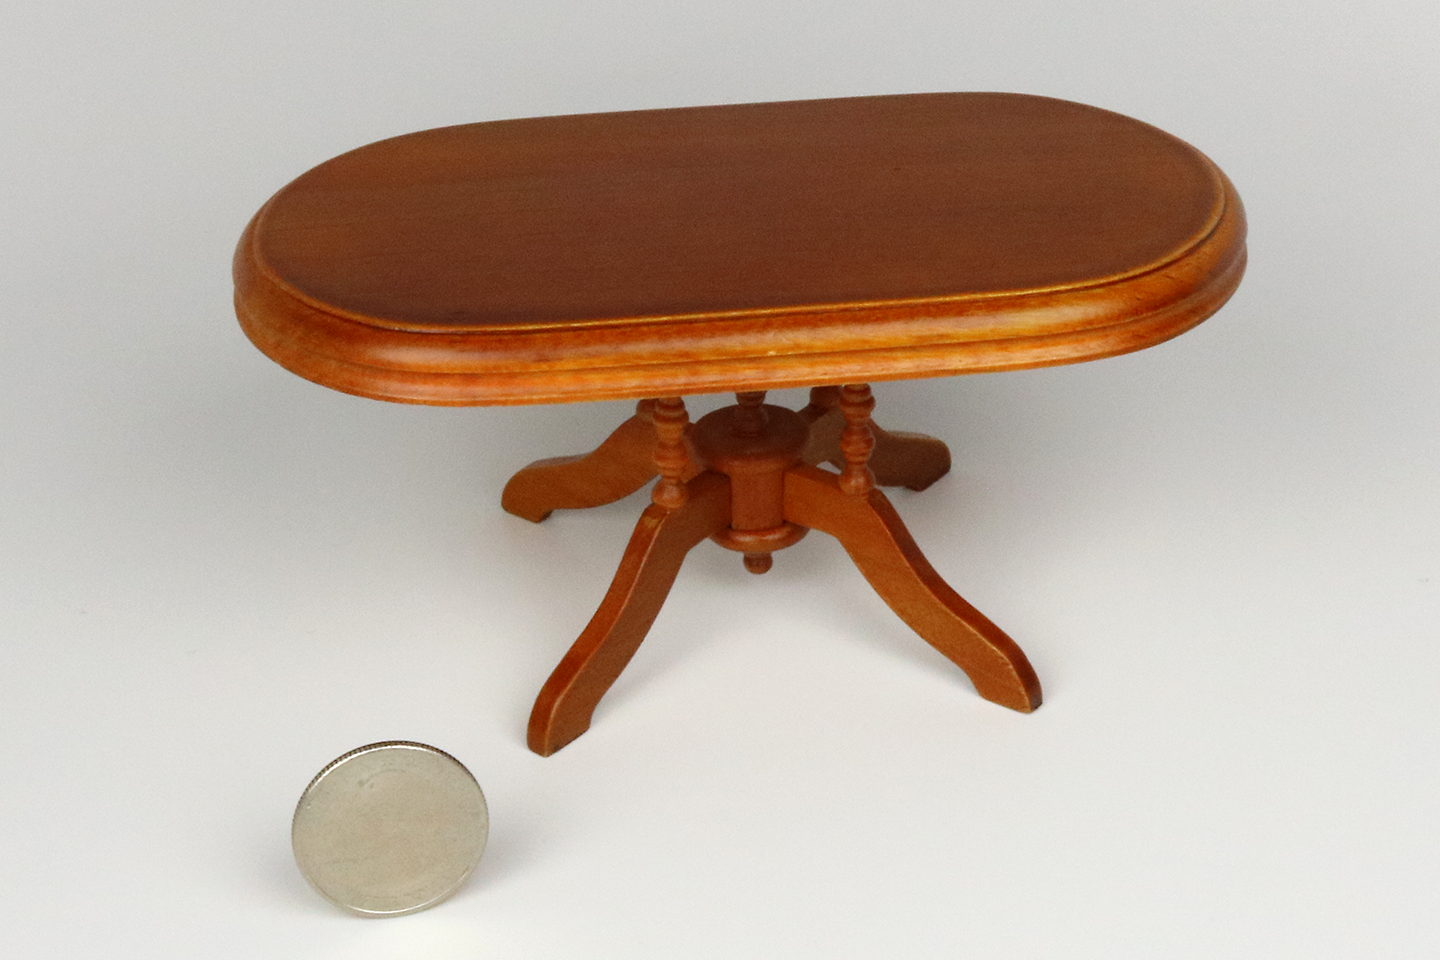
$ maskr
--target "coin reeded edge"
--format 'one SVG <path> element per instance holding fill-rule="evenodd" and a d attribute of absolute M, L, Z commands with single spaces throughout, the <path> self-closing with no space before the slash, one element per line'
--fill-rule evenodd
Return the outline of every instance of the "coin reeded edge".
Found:
<path fill-rule="evenodd" d="M 460 889 L 478 866 L 488 839 L 488 805 L 483 790 L 468 767 L 448 752 L 429 744 L 405 740 L 389 740 L 370 743 L 350 750 L 325 765 L 311 780 L 302 792 L 292 817 L 291 839 L 297 867 L 309 886 L 325 900 L 356 916 L 374 919 L 394 917 L 420 912 L 446 900 Z M 391 911 L 365 910 L 335 899 L 318 884 L 300 860 L 295 845 L 295 835 L 299 820 L 313 789 L 329 774 L 344 763 L 364 754 L 392 748 L 404 748 L 438 756 L 450 761 L 474 784 L 486 820 L 485 837 L 468 867 L 449 890 L 430 900 L 412 907 Z"/>

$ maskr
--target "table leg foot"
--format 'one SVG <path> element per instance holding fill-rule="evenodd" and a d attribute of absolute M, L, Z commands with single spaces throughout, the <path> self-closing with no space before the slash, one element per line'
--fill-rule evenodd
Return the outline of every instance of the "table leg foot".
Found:
<path fill-rule="evenodd" d="M 950 471 L 952 463 L 948 446 L 939 439 L 918 433 L 885 430 L 871 422 L 875 443 L 868 462 L 878 484 L 885 486 L 902 486 L 917 491 L 923 490 Z M 839 387 L 813 388 L 809 405 L 799 412 L 811 423 L 810 436 L 801 459 L 812 465 L 828 462 L 840 468 L 845 463 L 838 444 L 846 421 L 839 410 Z"/>
<path fill-rule="evenodd" d="M 947 445 L 938 439 L 921 433 L 890 431 L 874 426 L 876 446 L 870 457 L 869 464 L 879 484 L 885 486 L 902 486 L 915 491 L 924 490 L 951 470 L 951 456 Z"/>
<path fill-rule="evenodd" d="M 1022 650 L 1008 635 L 962 598 L 933 570 L 885 496 L 876 490 L 859 496 L 842 492 L 836 475 L 809 465 L 792 468 L 786 475 L 785 516 L 794 523 L 826 532 L 838 538 L 864 576 L 885 601 L 917 633 L 965 672 L 981 697 L 1018 711 L 1031 712 L 1043 701 L 1039 680 Z"/>
<path fill-rule="evenodd" d="M 656 441 L 653 419 L 654 401 L 641 401 L 635 413 L 589 454 L 539 460 L 520 470 L 509 480 L 502 495 L 502 507 L 508 512 L 537 523 L 543 520 L 555 509 L 579 509 L 609 504 L 633 493 L 658 474 L 653 458 Z"/>
<path fill-rule="evenodd" d="M 652 505 L 642 513 L 610 588 L 595 615 L 546 682 L 537 699 L 529 720 L 528 739 L 529 748 L 544 757 L 552 754 L 587 730 L 595 707 L 638 649 L 664 602 L 689 549 L 728 526 L 730 519 L 730 484 L 726 477 L 706 472 L 688 482 L 686 502 L 673 509 Z"/>

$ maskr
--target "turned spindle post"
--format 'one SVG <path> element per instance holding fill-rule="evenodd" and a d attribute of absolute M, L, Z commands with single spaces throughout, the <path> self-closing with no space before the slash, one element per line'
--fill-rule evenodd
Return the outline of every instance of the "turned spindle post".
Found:
<path fill-rule="evenodd" d="M 747 438 L 756 438 L 764 433 L 768 418 L 763 407 L 767 391 L 747 391 L 736 393 L 738 409 L 733 422 L 733 432 L 736 437 Z M 743 553 L 743 564 L 746 570 L 753 574 L 762 574 L 769 571 L 774 563 L 771 551 L 756 551 Z"/>
<path fill-rule="evenodd" d="M 764 432 L 768 417 L 763 406 L 767 391 L 736 392 L 738 409 L 733 422 L 733 432 L 738 437 L 758 437 Z"/>
<path fill-rule="evenodd" d="M 840 489 L 853 496 L 865 496 L 875 488 L 875 477 L 867 462 L 876 443 L 870 418 L 876 404 L 868 384 L 843 385 L 840 391 L 840 408 L 846 424 L 839 443 L 845 462 L 839 482 Z"/>
<path fill-rule="evenodd" d="M 690 471 L 691 461 L 685 442 L 685 433 L 688 422 L 688 415 L 682 397 L 667 397 L 656 400 L 653 414 L 656 437 L 654 460 L 660 476 L 652 491 L 652 502 L 658 506 L 673 510 L 685 504 L 688 495 L 684 479 Z"/>

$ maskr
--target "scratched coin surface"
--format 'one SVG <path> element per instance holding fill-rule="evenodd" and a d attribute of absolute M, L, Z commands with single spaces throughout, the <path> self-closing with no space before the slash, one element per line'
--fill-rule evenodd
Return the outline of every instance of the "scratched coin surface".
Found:
<path fill-rule="evenodd" d="M 467 769 L 450 755 L 426 744 L 389 740 L 351 750 L 325 767 L 304 790 L 292 823 L 292 842 L 297 865 L 310 884 L 326 899 L 357 914 L 374 917 L 395 916 L 421 911 L 444 900 L 460 887 L 477 866 L 488 838 L 489 814 L 481 788 Z"/>

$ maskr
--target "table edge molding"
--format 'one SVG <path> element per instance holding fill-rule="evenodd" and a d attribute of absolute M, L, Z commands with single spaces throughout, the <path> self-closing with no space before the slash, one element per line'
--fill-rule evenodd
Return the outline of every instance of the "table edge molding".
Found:
<path fill-rule="evenodd" d="M 635 398 L 727 391 L 737 386 L 768 389 L 978 373 L 1080 362 L 1143 349 L 1185 332 L 1217 311 L 1237 288 L 1246 265 L 1244 210 L 1232 183 L 1217 167 L 1224 204 L 1211 232 L 1144 273 L 1128 273 L 1089 285 L 961 298 L 729 316 L 555 328 L 427 332 L 382 326 L 315 305 L 272 277 L 255 255 L 253 219 L 235 252 L 235 308 L 245 334 L 267 356 L 295 374 L 339 391 L 388 401 L 443 405 L 506 405 Z"/>

